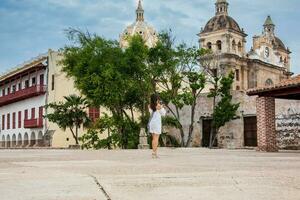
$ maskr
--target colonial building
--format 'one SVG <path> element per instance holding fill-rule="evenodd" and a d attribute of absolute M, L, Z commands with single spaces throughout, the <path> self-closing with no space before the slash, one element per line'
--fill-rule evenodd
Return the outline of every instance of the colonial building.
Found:
<path fill-rule="evenodd" d="M 80 92 L 75 88 L 73 79 L 66 76 L 62 70 L 63 66 L 59 62 L 64 58 L 58 51 L 49 50 L 46 54 L 34 59 L 15 69 L 7 73 L 0 76 L 0 132 L 0 139 L 1 143 L 0 147 L 6 148 L 17 147 L 67 147 L 76 143 L 70 131 L 61 129 L 55 124 L 43 118 L 43 115 L 53 111 L 52 110 L 43 108 L 46 104 L 57 102 L 56 103 L 64 101 L 64 96 L 68 96 L 72 94 L 80 95 Z M 149 48 L 157 42 L 157 35 L 155 30 L 144 21 L 144 10 L 140 0 L 136 12 L 136 22 L 126 28 L 124 32 L 120 37 L 120 44 L 124 49 L 128 44 L 128 38 L 136 34 L 141 34 Z M 100 117 L 100 108 L 89 108 L 87 111 L 92 121 Z M 80 129 L 80 134 L 84 133 L 84 129 Z M 107 137 L 102 134 L 101 137 Z"/>
<path fill-rule="evenodd" d="M 211 49 L 217 56 L 217 60 L 214 70 L 218 73 L 227 73 L 234 70 L 235 80 L 232 93 L 234 102 L 239 102 L 240 106 L 236 118 L 221 128 L 217 143 L 218 147 L 229 148 L 240 148 L 257 146 L 257 138 L 256 97 L 246 95 L 246 91 L 250 89 L 276 86 L 280 82 L 291 77 L 290 66 L 290 51 L 276 35 L 275 25 L 269 15 L 263 25 L 263 33 L 258 36 L 254 36 L 252 48 L 247 52 L 246 47 L 246 33 L 233 18 L 229 16 L 229 3 L 225 0 L 217 0 L 215 4 L 215 14 L 207 23 L 199 34 L 199 47 Z M 46 104 L 63 101 L 65 96 L 72 94 L 81 94 L 74 88 L 74 81 L 63 73 L 60 61 L 63 57 L 59 52 L 50 50 L 47 54 L 38 57 L 0 76 L 0 147 L 33 147 L 37 146 L 58 147 L 67 147 L 75 143 L 70 130 L 63 131 L 55 124 L 50 122 L 41 116 L 52 111 L 43 109 Z M 283 148 L 289 148 L 300 143 L 291 142 L 291 138 L 300 138 L 300 133 L 290 130 L 300 130 L 298 123 L 288 123 L 300 117 L 300 102 L 293 100 L 276 100 L 276 128 L 278 147 Z M 207 98 L 206 92 L 198 99 L 195 117 L 198 122 L 195 126 L 192 145 L 206 147 L 210 139 L 213 104 L 211 99 Z M 128 39 L 135 34 L 140 34 L 149 47 L 153 47 L 158 39 L 156 30 L 145 22 L 144 13 L 141 0 L 139 0 L 136 12 L 136 20 L 132 25 L 128 26 L 120 36 L 120 44 L 122 48 L 128 47 Z M 184 108 L 182 115 L 183 124 L 185 129 L 189 130 L 189 108 Z M 100 113 L 99 109 L 91 109 L 87 111 L 91 118 L 98 118 Z M 177 130 L 169 130 L 173 135 L 180 137 Z M 209 91 L 209 86 L 204 91 Z"/>
<path fill-rule="evenodd" d="M 216 56 L 217 60 L 215 67 L 216 73 L 227 73 L 231 71 L 235 72 L 235 81 L 233 87 L 233 101 L 241 103 L 236 119 L 228 123 L 221 129 L 217 144 L 219 147 L 240 148 L 257 145 L 256 114 L 256 97 L 251 97 L 247 96 L 246 91 L 252 88 L 259 88 L 267 86 L 271 86 L 291 77 L 290 66 L 290 51 L 276 35 L 275 25 L 269 15 L 263 25 L 263 31 L 262 35 L 253 37 L 253 46 L 248 53 L 246 49 L 246 33 L 233 18 L 229 16 L 229 3 L 225 0 L 217 0 L 215 4 L 215 16 L 210 19 L 198 35 L 199 39 L 200 48 L 204 48 L 211 49 Z M 193 146 L 208 146 L 208 142 L 211 128 L 212 100 L 206 97 L 208 94 L 203 94 L 199 100 L 196 114 L 199 121 L 193 136 Z M 276 116 L 284 115 L 287 112 L 300 110 L 300 102 L 294 101 L 276 100 Z M 289 145 L 283 143 L 281 132 L 279 130 L 277 138 L 281 138 L 280 145 L 283 149 Z M 188 128 L 188 120 L 185 127 Z M 206 88 L 206 92 L 210 88 Z"/>
<path fill-rule="evenodd" d="M 12 147 L 24 147 L 45 146 L 43 138 L 46 132 L 45 119 L 43 118 L 44 112 L 44 105 L 46 104 L 47 90 L 47 74 L 48 70 L 47 63 L 47 55 L 42 55 L 27 62 L 5 74 L 0 77 L 0 111 L 1 115 L 0 126 L 1 147 L 11 148 Z"/>

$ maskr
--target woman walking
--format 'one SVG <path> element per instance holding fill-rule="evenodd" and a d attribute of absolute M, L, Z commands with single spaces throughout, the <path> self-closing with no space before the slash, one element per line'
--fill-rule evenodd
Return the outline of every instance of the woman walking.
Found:
<path fill-rule="evenodd" d="M 158 158 L 157 152 L 159 140 L 162 130 L 162 121 L 161 117 L 164 116 L 165 116 L 166 112 L 161 102 L 160 98 L 157 94 L 153 94 L 151 97 L 150 110 L 151 116 L 149 122 L 149 133 L 153 134 L 152 135 L 152 147 L 153 151 L 152 154 L 152 158 Z"/>

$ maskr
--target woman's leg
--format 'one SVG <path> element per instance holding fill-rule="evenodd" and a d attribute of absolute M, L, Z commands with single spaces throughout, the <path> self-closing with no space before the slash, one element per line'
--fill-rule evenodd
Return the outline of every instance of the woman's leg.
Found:
<path fill-rule="evenodd" d="M 153 152 L 156 156 L 157 152 L 159 138 L 159 135 L 157 134 L 152 134 L 152 146 Z"/>

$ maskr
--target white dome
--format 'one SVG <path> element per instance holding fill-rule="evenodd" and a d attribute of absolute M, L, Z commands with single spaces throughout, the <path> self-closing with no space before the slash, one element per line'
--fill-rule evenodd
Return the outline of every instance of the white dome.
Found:
<path fill-rule="evenodd" d="M 141 35 L 145 42 L 148 47 L 154 47 L 158 39 L 157 34 L 157 33 L 153 27 L 147 24 L 144 20 L 144 11 L 142 5 L 141 0 L 140 0 L 136 11 L 136 23 L 135 21 L 132 25 L 128 26 L 120 36 L 120 45 L 123 49 L 124 48 L 128 47 L 128 38 L 129 38 L 135 35 Z"/>
<path fill-rule="evenodd" d="M 154 28 L 143 21 L 136 21 L 136 22 L 126 28 L 120 37 L 120 44 L 122 48 L 124 48 L 128 47 L 128 38 L 129 38 L 135 35 L 141 35 L 145 42 L 148 47 L 154 47 L 158 39 L 157 34 L 157 33 Z"/>

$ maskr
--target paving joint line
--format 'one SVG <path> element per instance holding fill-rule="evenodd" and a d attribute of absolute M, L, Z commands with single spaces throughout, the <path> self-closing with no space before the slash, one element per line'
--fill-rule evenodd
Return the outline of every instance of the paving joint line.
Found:
<path fill-rule="evenodd" d="M 93 178 L 94 181 L 105 196 L 107 199 L 108 200 L 113 200 L 111 198 L 104 188 L 100 183 L 96 177 L 92 175 L 88 175 L 92 178 Z"/>

